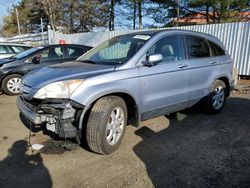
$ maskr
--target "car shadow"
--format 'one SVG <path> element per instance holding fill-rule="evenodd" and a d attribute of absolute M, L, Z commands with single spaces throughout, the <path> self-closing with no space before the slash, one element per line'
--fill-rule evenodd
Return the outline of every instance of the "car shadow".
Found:
<path fill-rule="evenodd" d="M 185 111 L 184 118 L 175 118 L 172 116 L 169 121 L 169 127 L 159 132 L 154 132 L 149 126 L 145 126 L 136 131 L 136 134 L 142 138 L 142 141 L 135 145 L 133 149 L 135 153 L 145 165 L 147 170 L 148 175 L 155 187 L 235 187 L 248 187 L 250 184 L 250 128 L 250 100 L 239 98 L 229 98 L 226 106 L 224 110 L 221 114 L 213 115 L 208 115 L 197 111 L 197 108 Z"/>
<path fill-rule="evenodd" d="M 52 187 L 52 180 L 48 169 L 44 166 L 42 157 L 39 153 L 35 154 L 28 154 L 26 153 L 28 149 L 28 145 L 27 141 L 23 140 L 18 140 L 20 141 L 16 141 L 8 151 L 8 156 L 0 162 L 0 187 L 36 187 L 47 188 Z"/>

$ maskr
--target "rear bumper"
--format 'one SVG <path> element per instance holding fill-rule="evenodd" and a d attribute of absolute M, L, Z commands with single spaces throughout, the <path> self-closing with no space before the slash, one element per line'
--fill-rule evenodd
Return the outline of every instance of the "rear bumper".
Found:
<path fill-rule="evenodd" d="M 41 124 L 42 123 L 41 118 L 42 117 L 33 110 L 35 109 L 32 109 L 25 105 L 25 103 L 23 99 L 19 96 L 17 99 L 16 104 L 19 110 L 28 120 L 37 125 L 37 124 Z"/>

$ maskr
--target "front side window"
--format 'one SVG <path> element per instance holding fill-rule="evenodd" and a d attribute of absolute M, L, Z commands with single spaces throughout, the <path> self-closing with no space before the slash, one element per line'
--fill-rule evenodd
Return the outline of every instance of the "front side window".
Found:
<path fill-rule="evenodd" d="M 162 38 L 159 40 L 148 50 L 147 55 L 147 56 L 152 55 L 161 54 L 163 57 L 163 62 L 167 62 L 180 60 L 184 59 L 184 57 L 180 41 L 177 36 L 169 36 Z"/>
<path fill-rule="evenodd" d="M 45 47 L 34 47 L 36 48 L 32 48 L 28 50 L 27 50 L 16 55 L 14 56 L 18 59 L 22 59 L 27 57 L 28 56 L 29 56 L 37 51 L 38 51 L 44 48 Z"/>
<path fill-rule="evenodd" d="M 78 61 L 90 61 L 97 64 L 106 64 L 111 65 L 122 64 L 129 60 L 151 37 L 150 35 L 144 35 L 128 34 L 130 35 L 125 35 L 113 38 L 103 43 L 99 46 L 93 49 L 82 56 L 78 58 Z"/>
<path fill-rule="evenodd" d="M 188 55 L 190 59 L 195 58 L 211 57 L 210 56 L 210 52 L 209 47 L 206 40 L 205 39 L 200 37 L 192 36 L 186 35 L 188 36 L 185 36 L 187 46 L 188 54 Z"/>
<path fill-rule="evenodd" d="M 39 52 L 38 54 L 35 54 L 35 56 L 40 56 L 40 61 L 42 62 L 52 60 L 57 60 L 63 58 L 63 47 L 52 47 L 54 48 L 49 48 Z"/>
<path fill-rule="evenodd" d="M 218 56 L 225 55 L 225 52 L 221 47 L 214 43 L 210 41 L 208 41 L 211 48 L 211 49 L 213 56 Z"/>

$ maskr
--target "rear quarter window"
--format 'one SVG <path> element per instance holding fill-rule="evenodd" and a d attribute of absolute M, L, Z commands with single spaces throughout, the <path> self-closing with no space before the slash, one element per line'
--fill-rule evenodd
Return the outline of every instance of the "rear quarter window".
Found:
<path fill-rule="evenodd" d="M 199 58 L 210 57 L 210 51 L 209 46 L 207 42 L 204 38 L 199 37 L 195 36 L 187 35 L 185 37 L 187 47 L 188 55 L 188 56 L 190 59 L 195 58 Z"/>
<path fill-rule="evenodd" d="M 225 55 L 225 52 L 221 47 L 214 43 L 210 41 L 208 41 L 212 52 L 213 57 L 214 56 L 220 56 Z"/>

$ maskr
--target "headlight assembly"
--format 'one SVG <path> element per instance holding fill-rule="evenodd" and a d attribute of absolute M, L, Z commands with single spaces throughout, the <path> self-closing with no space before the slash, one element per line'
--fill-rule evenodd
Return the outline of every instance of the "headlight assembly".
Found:
<path fill-rule="evenodd" d="M 67 98 L 72 94 L 74 90 L 80 86 L 83 82 L 85 80 L 69 80 L 65 81 L 61 81 L 49 84 L 45 86 L 38 90 L 39 91 L 35 94 L 34 98 L 38 99 L 53 98 Z"/>

